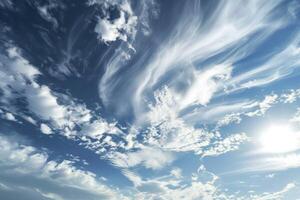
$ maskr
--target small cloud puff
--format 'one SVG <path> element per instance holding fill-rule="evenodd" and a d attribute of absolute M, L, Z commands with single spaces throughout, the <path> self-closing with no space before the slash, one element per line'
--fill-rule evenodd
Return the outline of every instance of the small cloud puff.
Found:
<path fill-rule="evenodd" d="M 53 134 L 52 129 L 47 125 L 43 123 L 42 123 L 40 127 L 41 132 L 47 135 L 52 134 Z"/>

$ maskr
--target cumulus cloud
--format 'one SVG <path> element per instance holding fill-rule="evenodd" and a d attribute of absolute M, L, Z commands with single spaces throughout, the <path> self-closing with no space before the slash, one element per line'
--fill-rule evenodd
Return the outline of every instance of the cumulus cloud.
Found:
<path fill-rule="evenodd" d="M 41 132 L 48 135 L 53 133 L 51 128 L 47 125 L 43 123 L 40 125 L 40 128 Z"/>
<path fill-rule="evenodd" d="M 2 114 L 4 119 L 12 121 L 17 121 L 17 120 L 13 114 L 9 112 L 4 113 L 1 109 L 0 112 L 0 114 Z"/>
<path fill-rule="evenodd" d="M 66 109 L 62 106 L 58 104 L 57 99 L 56 97 L 51 94 L 51 90 L 47 86 L 41 85 L 41 86 L 35 83 L 32 83 L 32 84 L 25 88 L 25 95 L 28 101 L 28 107 L 33 113 L 37 115 L 41 118 L 45 120 L 51 120 L 51 119 L 59 123 L 59 120 L 63 118 L 66 114 Z"/>
<path fill-rule="evenodd" d="M 81 134 L 89 136 L 93 138 L 100 136 L 105 132 L 114 134 L 120 132 L 115 126 L 115 123 L 109 123 L 100 117 L 92 119 L 92 111 L 86 108 L 87 107 L 83 104 L 76 103 L 72 97 L 59 93 L 53 92 L 48 86 L 39 84 L 36 80 L 36 76 L 42 76 L 42 74 L 22 56 L 19 49 L 14 47 L 7 49 L 7 56 L 1 54 L 0 76 L 4 78 L 0 82 L 1 88 L 3 91 L 3 98 L 0 100 L 9 108 L 14 110 L 14 106 L 10 103 L 21 96 L 26 99 L 28 112 L 33 116 L 28 116 L 28 113 L 24 114 L 19 112 L 21 117 L 35 125 L 36 123 L 33 118 L 36 118 L 48 122 L 42 124 L 40 128 L 43 133 L 48 134 L 53 133 L 50 131 L 49 124 L 53 128 L 59 130 L 59 132 L 67 137 L 74 137 L 77 133 L 75 130 L 75 125 L 79 125 L 81 128 Z"/>
<path fill-rule="evenodd" d="M 137 18 L 133 13 L 130 3 L 126 0 L 121 1 L 89 1 L 89 5 L 100 4 L 101 4 L 105 7 L 114 6 L 118 7 L 119 15 L 116 19 L 110 19 L 109 17 L 109 13 L 104 17 L 98 17 L 98 21 L 96 25 L 94 31 L 98 34 L 97 38 L 107 43 L 115 41 L 118 39 L 120 39 L 124 41 L 128 41 L 128 37 L 133 37 L 136 33 Z"/>
<path fill-rule="evenodd" d="M 82 126 L 81 129 L 80 133 L 84 135 L 88 136 L 92 138 L 100 138 L 102 137 L 104 133 L 115 134 L 121 131 L 117 128 L 116 127 L 114 123 L 112 123 L 110 124 L 102 119 L 98 119 L 100 120 L 96 120 L 91 123 L 87 123 Z"/>
<path fill-rule="evenodd" d="M 11 101 L 12 101 L 19 97 L 25 97 L 28 104 L 28 109 L 34 114 L 44 120 L 53 120 L 59 122 L 65 115 L 66 111 L 64 107 L 58 104 L 57 99 L 51 92 L 50 87 L 43 85 L 39 85 L 35 80 L 38 75 L 42 74 L 24 58 L 16 47 L 12 47 L 7 50 L 9 56 L 2 55 L 0 72 L 0 76 L 4 78 L 0 82 L 3 93 L 2 103 L 4 103 L 11 108 Z"/>
<path fill-rule="evenodd" d="M 21 193 L 23 189 L 26 189 L 28 193 L 24 193 L 24 198 L 27 199 L 27 195 L 36 196 L 36 199 L 42 199 L 52 197 L 60 197 L 63 199 L 81 199 L 85 195 L 87 199 L 106 198 L 110 199 L 116 197 L 117 197 L 115 191 L 102 183 L 98 179 L 94 173 L 76 168 L 71 161 L 65 160 L 60 162 L 52 160 L 49 160 L 49 155 L 45 152 L 40 151 L 34 147 L 26 145 L 20 144 L 12 139 L 1 135 L 0 147 L 1 151 L 0 155 L 1 159 L 0 165 L 1 171 L 1 175 L 6 177 L 3 180 L 9 189 L 9 190 L 3 193 L 4 195 L 8 197 L 14 193 Z M 10 176 L 13 172 L 14 176 Z"/>

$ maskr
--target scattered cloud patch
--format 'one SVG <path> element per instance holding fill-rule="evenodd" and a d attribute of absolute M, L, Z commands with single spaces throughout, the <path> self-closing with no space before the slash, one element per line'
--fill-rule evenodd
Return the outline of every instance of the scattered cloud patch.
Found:
<path fill-rule="evenodd" d="M 244 132 L 240 134 L 233 134 L 226 138 L 225 139 L 213 142 L 210 147 L 206 150 L 204 152 L 202 156 L 216 156 L 231 151 L 236 150 L 238 149 L 240 144 L 244 143 L 244 142 L 249 140 L 249 139 Z"/>
<path fill-rule="evenodd" d="M 115 19 L 110 19 L 109 13 L 106 13 L 106 16 L 102 17 L 98 17 L 98 21 L 96 25 L 94 31 L 98 34 L 97 38 L 102 41 L 106 43 L 112 42 L 117 40 L 118 39 L 125 41 L 125 42 L 128 41 L 128 37 L 134 37 L 136 33 L 137 20 L 137 16 L 134 15 L 129 1 L 125 0 L 119 2 L 117 1 L 106 1 L 102 2 L 98 1 L 89 1 L 89 5 L 99 4 L 107 8 L 110 6 L 114 6 L 117 7 L 119 14 Z"/>
<path fill-rule="evenodd" d="M 12 179 L 7 182 L 13 189 L 9 192 L 20 192 L 17 188 L 25 188 L 30 189 L 31 193 L 42 192 L 42 196 L 61 197 L 64 199 L 81 199 L 82 197 L 81 193 L 88 196 L 88 198 L 106 198 L 108 199 L 117 197 L 115 191 L 102 183 L 98 179 L 94 173 L 76 168 L 71 161 L 65 160 L 58 162 L 53 160 L 49 160 L 48 154 L 37 149 L 31 146 L 20 144 L 16 141 L 11 141 L 11 139 L 4 137 L 6 136 L 1 135 L 0 147 L 1 151 L 0 155 L 1 159 L 0 166 L 2 175 L 13 173 L 16 178 L 20 176 L 19 181 Z M 73 195 L 69 195 L 66 191 L 72 191 Z M 26 181 L 21 177 L 24 177 L 28 180 Z M 32 190 L 32 188 L 36 188 L 36 190 Z"/>
<path fill-rule="evenodd" d="M 40 129 L 42 133 L 47 135 L 52 134 L 53 134 L 52 129 L 47 125 L 43 123 L 40 125 Z"/>

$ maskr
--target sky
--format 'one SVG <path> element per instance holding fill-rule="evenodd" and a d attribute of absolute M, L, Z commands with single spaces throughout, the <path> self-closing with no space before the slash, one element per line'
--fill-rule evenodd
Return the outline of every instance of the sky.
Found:
<path fill-rule="evenodd" d="M 101 199 L 132 200 L 295 200 L 300 199 L 300 10 L 300 1 L 296 0 L 189 0 L 183 1 L 161 0 L 0 0 L 0 200 L 97 200 Z"/>

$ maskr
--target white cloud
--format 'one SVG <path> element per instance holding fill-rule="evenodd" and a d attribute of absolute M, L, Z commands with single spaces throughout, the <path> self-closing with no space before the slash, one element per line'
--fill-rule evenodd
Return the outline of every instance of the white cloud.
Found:
<path fill-rule="evenodd" d="M 236 95 L 240 90 L 267 84 L 288 76 L 296 68 L 299 61 L 297 54 L 297 39 L 287 41 L 286 46 L 275 50 L 271 49 L 269 55 L 258 62 L 254 62 L 252 67 L 244 66 L 242 60 L 253 53 L 270 35 L 289 24 L 289 15 L 276 15 L 272 13 L 286 13 L 286 9 L 279 6 L 280 1 L 273 3 L 255 1 L 245 4 L 241 1 L 235 3 L 224 1 L 218 3 L 213 13 L 204 19 L 205 9 L 201 7 L 201 3 L 187 3 L 181 13 L 172 33 L 158 45 L 157 51 L 142 53 L 137 60 L 122 72 L 122 76 L 115 76 L 127 63 L 115 55 L 108 63 L 106 70 L 99 83 L 99 94 L 105 105 L 116 109 L 116 115 L 127 114 L 132 111 L 138 123 L 143 120 L 148 110 L 148 104 L 156 99 L 155 92 L 158 88 L 168 87 L 173 94 L 175 105 L 171 108 L 176 110 L 176 115 L 193 111 L 201 107 L 198 115 L 193 116 L 193 124 L 211 123 L 211 118 L 204 119 L 205 113 L 201 112 L 202 107 L 198 104 L 208 106 L 214 100 L 227 104 L 224 100 L 229 94 L 237 97 L 236 102 L 228 102 L 232 105 L 245 99 L 239 100 L 244 95 Z M 219 126 L 234 122 L 239 123 L 247 110 L 249 116 L 262 116 L 271 107 L 261 104 L 257 110 L 250 109 L 241 111 L 241 116 L 228 117 L 221 122 L 223 117 L 234 112 L 228 110 L 212 120 L 220 121 Z M 249 96 L 247 102 L 254 102 L 253 96 Z M 179 110 L 194 105 L 190 110 Z M 185 116 L 180 117 L 190 123 Z M 238 4 L 243 4 L 242 11 Z M 158 132 L 158 128 L 153 128 L 157 130 L 151 133 Z M 287 64 L 286 57 L 290 58 Z M 153 117 L 157 114 L 152 111 Z M 169 115 L 161 112 L 163 116 Z M 127 85 L 124 91 L 123 85 Z M 126 102 L 120 101 L 126 98 Z M 168 112 L 166 108 L 160 107 Z"/>
<path fill-rule="evenodd" d="M 84 135 L 100 139 L 104 132 L 105 133 L 114 134 L 122 132 L 116 127 L 116 123 L 109 123 L 98 115 L 92 119 L 93 112 L 87 108 L 84 104 L 78 102 L 69 95 L 65 95 L 61 93 L 53 92 L 48 86 L 39 84 L 36 79 L 37 75 L 43 75 L 20 54 L 20 49 L 13 47 L 7 50 L 9 56 L 1 55 L 0 76 L 0 85 L 3 92 L 3 97 L 1 100 L 9 110 L 15 110 L 15 107 L 10 103 L 19 97 L 25 97 L 27 104 L 27 108 L 30 116 L 28 116 L 28 112 L 25 113 L 17 112 L 20 117 L 37 126 L 36 120 L 41 119 L 45 122 L 40 126 L 42 133 L 49 134 L 54 132 L 48 127 L 50 127 L 54 130 L 58 130 L 59 133 L 69 138 L 73 138 L 76 136 Z M 79 135 L 75 128 L 76 124 L 81 130 Z M 11 120 L 11 116 L 8 114 Z"/>
<path fill-rule="evenodd" d="M 1 68 L 6 70 L 5 71 L 11 74 L 13 73 L 19 75 L 21 75 L 30 80 L 33 80 L 36 76 L 40 74 L 40 72 L 25 59 L 22 56 L 19 49 L 15 47 L 12 47 L 7 50 L 9 61 L 7 58 L 3 58 L 3 60 L 1 60 L 2 64 Z"/>
<path fill-rule="evenodd" d="M 228 84 L 236 85 L 231 92 L 242 89 L 255 87 L 265 85 L 270 83 L 284 78 L 289 76 L 292 72 L 298 68 L 300 63 L 299 56 L 299 35 L 296 35 L 293 40 L 287 43 L 285 47 L 277 52 L 276 52 L 263 64 L 243 73 L 243 74 L 233 78 Z"/>
<path fill-rule="evenodd" d="M 250 100 L 244 99 L 246 100 L 236 101 L 236 100 L 225 102 L 217 103 L 213 104 L 213 103 L 204 107 L 200 107 L 193 110 L 193 111 L 188 113 L 183 116 L 186 121 L 192 124 L 199 122 L 211 124 L 218 123 L 222 124 L 229 120 L 235 120 L 233 119 L 234 117 L 236 121 L 244 113 L 256 109 L 257 106 L 258 108 L 259 101 L 255 102 L 257 101 Z"/>
<path fill-rule="evenodd" d="M 172 175 L 176 178 L 182 178 L 182 170 L 179 168 L 175 168 L 171 170 L 171 175 Z"/>
<path fill-rule="evenodd" d="M 195 78 L 195 80 L 184 95 L 179 101 L 182 103 L 180 104 L 181 108 L 183 108 L 187 106 L 189 106 L 195 103 L 199 103 L 200 104 L 205 105 L 209 102 L 213 95 L 219 88 L 222 84 L 222 83 L 230 78 L 232 67 L 231 67 L 227 65 L 216 65 L 205 70 L 197 71 L 199 72 L 194 72 L 195 74 L 194 80 Z"/>
<path fill-rule="evenodd" d="M 176 102 L 174 99 L 174 97 L 169 89 L 165 87 L 155 93 L 155 97 L 156 101 L 154 105 L 150 105 L 150 110 L 147 117 L 149 118 L 150 126 L 145 137 L 145 142 L 151 145 L 161 148 L 174 151 L 188 151 L 201 152 L 202 147 L 208 145 L 210 140 L 214 135 L 208 132 L 201 129 L 196 129 L 193 127 L 187 125 L 181 118 L 177 116 L 177 111 Z"/>
<path fill-rule="evenodd" d="M 33 84 L 27 86 L 25 91 L 25 95 L 29 104 L 28 107 L 30 110 L 41 118 L 45 120 L 53 120 L 57 123 L 60 124 L 60 120 L 64 118 L 66 114 L 66 110 L 63 106 L 59 105 L 57 101 L 57 97 L 51 94 L 51 91 L 49 87 L 43 85 L 41 86 L 35 83 L 31 83 Z"/>
<path fill-rule="evenodd" d="M 231 124 L 231 123 L 235 123 L 239 124 L 241 121 L 242 120 L 240 115 L 242 114 L 239 113 L 233 113 L 225 115 L 222 119 L 217 122 L 217 127 L 225 126 Z"/>
<path fill-rule="evenodd" d="M 162 168 L 170 164 L 174 161 L 175 157 L 171 152 L 164 151 L 160 149 L 156 148 L 148 147 L 144 147 L 134 152 L 130 152 L 126 153 L 127 154 L 117 152 L 113 154 L 111 160 L 116 166 L 124 168 L 130 168 L 138 165 L 142 165 L 146 168 L 157 170 Z"/>
<path fill-rule="evenodd" d="M 142 185 L 143 181 L 141 177 L 135 173 L 127 169 L 123 169 L 122 172 L 124 176 L 128 178 L 128 180 L 129 180 L 135 185 L 133 186 L 138 186 Z"/>
<path fill-rule="evenodd" d="M 291 90 L 287 93 L 282 94 L 280 97 L 281 101 L 284 103 L 291 103 L 295 102 L 299 97 L 300 99 L 300 89 L 294 90 L 293 89 Z"/>
<path fill-rule="evenodd" d="M 53 196 L 51 197 L 59 196 L 65 199 L 82 199 L 80 193 L 84 194 L 88 198 L 92 199 L 97 198 L 107 198 L 109 199 L 118 198 L 116 191 L 115 191 L 104 184 L 98 179 L 94 173 L 76 168 L 71 161 L 65 160 L 59 162 L 48 159 L 48 153 L 42 152 L 31 146 L 20 144 L 9 139 L 1 135 L 0 146 L 1 151 L 0 155 L 1 159 L 0 163 L 1 173 L 3 175 L 12 176 L 9 174 L 14 173 L 12 178 L 5 181 L 15 189 L 11 192 L 18 192 L 18 188 L 27 188 L 29 189 L 36 188 L 35 192 L 42 192 L 44 196 Z M 69 195 L 67 191 L 71 191 L 79 196 Z M 13 177 L 21 177 L 15 181 Z M 56 187 L 52 187 L 54 183 Z"/>
<path fill-rule="evenodd" d="M 297 108 L 297 111 L 291 120 L 292 122 L 296 122 L 300 123 L 300 108 Z"/>
<path fill-rule="evenodd" d="M 273 173 L 266 175 L 266 178 L 274 178 L 275 176 L 275 174 Z"/>
<path fill-rule="evenodd" d="M 40 129 L 42 133 L 49 135 L 49 134 L 53 134 L 52 129 L 47 125 L 43 123 L 40 125 Z"/>
<path fill-rule="evenodd" d="M 25 59 L 21 55 L 16 47 L 8 48 L 8 57 L 2 55 L 1 59 L 0 72 L 1 79 L 0 83 L 1 87 L 4 92 L 4 97 L 2 101 L 9 105 L 11 100 L 12 100 L 19 96 L 25 96 L 28 103 L 29 110 L 39 116 L 44 120 L 57 119 L 61 119 L 64 114 L 64 108 L 58 105 L 57 100 L 51 93 L 50 89 L 46 86 L 41 86 L 35 81 L 35 77 L 41 73 Z M 15 91 L 19 93 L 15 94 Z"/>
<path fill-rule="evenodd" d="M 150 110 L 148 114 L 150 125 L 144 139 L 145 143 L 165 149 L 179 152 L 184 150 L 185 152 L 192 151 L 198 155 L 209 156 L 219 155 L 230 151 L 237 150 L 240 145 L 248 139 L 245 133 L 231 135 L 223 140 L 220 140 L 220 132 L 209 132 L 202 129 L 187 125 L 183 119 L 177 116 L 177 109 L 176 102 L 170 90 L 166 87 L 155 93 L 155 98 L 156 102 L 154 105 L 150 105 Z"/>
<path fill-rule="evenodd" d="M 61 196 L 54 193 L 45 193 L 41 191 L 38 189 L 35 190 L 42 195 L 44 197 L 48 199 L 57 200 L 63 200 L 63 198 Z"/>
<path fill-rule="evenodd" d="M 106 133 L 115 134 L 121 131 L 117 128 L 116 127 L 114 123 L 112 123 L 110 124 L 105 121 L 101 119 L 98 120 L 96 120 L 90 123 L 83 124 L 83 125 L 80 132 L 82 134 L 88 136 L 92 138 L 102 138 L 103 134 Z"/>
<path fill-rule="evenodd" d="M 127 41 L 129 36 L 130 37 L 134 36 L 136 32 L 137 18 L 138 17 L 134 16 L 129 2 L 126 0 L 122 0 L 124 1 L 105 1 L 105 2 L 104 6 L 108 7 L 111 5 L 117 6 L 121 15 L 118 18 L 111 20 L 108 15 L 102 18 L 100 16 L 94 30 L 98 35 L 98 39 L 103 41 L 106 43 L 110 42 L 115 41 L 118 39 L 120 39 L 124 41 Z M 99 4 L 104 3 L 104 2 L 91 1 L 90 0 L 89 5 L 91 5 L 99 3 Z M 129 16 L 127 17 L 129 18 L 125 18 L 125 15 Z"/>
<path fill-rule="evenodd" d="M 58 22 L 56 18 L 51 14 L 52 10 L 58 7 L 59 7 L 59 5 L 55 3 L 50 1 L 50 3 L 46 5 L 41 6 L 37 6 L 37 9 L 42 18 L 51 23 L 52 23 L 53 27 L 56 28 L 58 27 Z"/>
<path fill-rule="evenodd" d="M 176 159 L 176 152 L 191 152 L 204 156 L 214 156 L 238 149 L 239 145 L 248 139 L 245 134 L 235 134 L 224 138 L 218 133 L 208 131 L 198 127 L 185 118 L 189 107 L 197 114 L 192 116 L 201 126 L 205 118 L 209 121 L 218 121 L 218 126 L 224 126 L 230 123 L 239 123 L 242 116 L 263 116 L 272 105 L 280 101 L 287 103 L 295 102 L 295 92 L 283 96 L 269 95 L 261 102 L 251 100 L 210 105 L 210 103 L 215 97 L 241 89 L 262 85 L 290 74 L 281 67 L 273 64 L 281 59 L 270 59 L 271 64 L 264 65 L 256 70 L 240 75 L 231 64 L 251 54 L 253 47 L 259 46 L 261 40 L 282 26 L 283 19 L 270 14 L 276 9 L 277 3 L 262 3 L 255 1 L 246 4 L 240 9 L 239 3 L 223 2 L 219 3 L 214 12 L 209 18 L 207 24 L 203 21 L 200 7 L 196 4 L 186 6 L 175 30 L 168 41 L 163 42 L 156 53 L 137 58 L 139 66 L 135 65 L 129 70 L 131 78 L 129 82 L 126 72 L 116 82 L 115 75 L 123 66 L 120 49 L 113 55 L 114 59 L 109 60 L 108 65 L 99 86 L 102 97 L 114 97 L 118 84 L 126 85 L 126 90 L 119 95 L 126 98 L 108 98 L 108 102 L 126 108 L 124 99 L 130 102 L 138 120 L 136 122 L 139 126 L 136 134 L 124 129 L 126 134 L 117 127 L 117 122 L 108 122 L 90 109 L 70 96 L 57 93 L 55 89 L 41 84 L 35 79 L 41 73 L 21 56 L 15 48 L 10 49 L 7 56 L 1 57 L 0 86 L 5 89 L 3 99 L 6 103 L 15 98 L 15 91 L 27 101 L 29 114 L 36 119 L 43 119 L 40 130 L 46 134 L 57 132 L 70 138 L 75 138 L 80 144 L 100 154 L 102 158 L 110 159 L 114 164 L 122 169 L 125 176 L 135 183 L 135 187 L 156 188 L 158 193 L 140 193 L 148 199 L 161 196 L 167 199 L 181 198 L 188 199 L 217 199 L 217 188 L 212 181 L 204 183 L 193 180 L 188 184 L 182 182 L 183 174 L 178 167 L 169 172 L 177 180 L 161 181 L 146 180 L 128 170 L 143 167 L 154 170 L 160 170 L 169 165 Z M 95 174 L 77 168 L 71 161 L 65 160 L 61 162 L 49 159 L 48 154 L 40 152 L 33 147 L 16 145 L 7 158 L 1 154 L 6 162 L 14 163 L 11 170 L 37 178 L 56 183 L 60 187 L 73 188 L 100 196 L 107 191 L 107 187 L 102 187 Z M 111 21 L 107 15 L 98 19 L 95 29 L 99 39 L 107 43 L 118 40 L 130 42 L 129 38 L 135 35 L 137 21 L 128 1 L 104 1 L 90 0 L 90 5 L 98 3 L 106 5 L 119 3 L 120 17 Z M 45 198 L 68 199 L 61 191 L 57 194 L 40 187 L 37 192 Z M 206 65 L 201 62 L 232 49 L 238 49 L 227 60 L 217 59 Z M 287 64 L 290 70 L 297 64 L 296 55 L 291 55 L 293 48 L 286 52 L 292 62 Z M 271 75 L 265 72 L 274 67 L 280 73 Z M 49 21 L 49 11 L 45 8 L 40 10 Z M 248 45 L 248 39 L 257 34 L 252 44 Z M 32 118 L 26 118 L 34 124 L 41 124 Z M 298 161 L 296 156 L 286 160 Z M 281 163 L 290 162 L 281 158 Z M 163 89 L 153 93 L 158 87 Z M 226 86 L 234 87 L 228 91 Z M 40 176 L 33 172 L 42 172 Z M 290 163 L 291 167 L 299 165 Z M 198 114 L 204 118 L 197 118 Z"/>
<path fill-rule="evenodd" d="M 208 200 L 217 199 L 223 199 L 221 195 L 222 195 L 218 187 L 215 186 L 215 181 L 216 183 L 217 177 L 215 176 L 207 177 L 208 181 L 201 181 L 197 178 L 199 178 L 200 174 L 195 174 L 191 177 L 184 177 L 180 175 L 177 177 L 171 174 L 171 175 L 157 177 L 144 180 L 142 182 L 137 188 L 138 191 L 134 194 L 135 199 L 179 199 L 193 200 L 198 199 Z M 187 178 L 190 182 L 184 182 Z"/>
<path fill-rule="evenodd" d="M 283 189 L 277 192 L 261 194 L 262 195 L 252 195 L 248 198 L 255 200 L 274 200 L 283 199 L 284 195 L 296 187 L 296 184 L 294 183 L 288 183 Z"/>
<path fill-rule="evenodd" d="M 12 113 L 7 112 L 7 114 L 6 112 L 4 116 L 5 118 L 6 119 L 12 121 L 17 121 L 15 117 Z"/>
<path fill-rule="evenodd" d="M 240 147 L 238 146 L 243 143 L 249 139 L 244 132 L 239 134 L 233 134 L 222 140 L 216 141 L 211 144 L 204 152 L 202 156 L 215 156 L 226 153 L 227 152 L 236 150 Z"/>
<path fill-rule="evenodd" d="M 278 95 L 274 94 L 272 95 L 266 96 L 264 100 L 262 102 L 258 103 L 258 109 L 254 111 L 246 113 L 245 115 L 252 117 L 255 116 L 260 116 L 264 115 L 267 110 L 271 108 L 273 104 L 277 103 Z"/>
<path fill-rule="evenodd" d="M 276 104 L 281 103 L 286 104 L 290 104 L 298 101 L 300 90 L 298 89 L 292 89 L 287 92 L 284 92 L 280 94 L 274 94 L 266 95 L 263 100 L 259 100 L 241 103 L 233 102 L 234 103 L 227 106 L 221 105 L 222 106 L 216 105 L 211 105 L 204 109 L 200 109 L 188 114 L 186 118 L 190 121 L 193 121 L 194 118 L 213 122 L 215 118 L 217 118 L 221 115 L 223 115 L 221 119 L 218 120 L 217 124 L 217 128 L 233 123 L 240 123 L 245 116 L 252 117 L 264 116 L 268 110 L 272 108 Z M 298 111 L 290 121 L 292 122 L 296 122 L 298 118 Z M 239 109 L 234 109 L 237 107 Z M 231 112 L 228 114 L 226 113 Z"/>
<path fill-rule="evenodd" d="M 124 72 L 121 77 L 114 77 L 115 73 L 125 64 L 122 60 L 113 59 L 108 65 L 107 73 L 102 78 L 99 84 L 100 97 L 109 105 L 118 108 L 121 103 L 117 100 L 113 104 L 107 99 L 117 97 L 123 97 L 119 99 L 129 99 L 128 107 L 132 106 L 137 119 L 145 113 L 148 101 L 153 99 L 152 93 L 158 88 L 167 85 L 171 90 L 175 91 L 177 96 L 182 97 L 182 108 L 195 103 L 207 105 L 215 96 L 230 94 L 230 87 L 235 87 L 231 79 L 235 79 L 238 73 L 230 73 L 235 71 L 234 63 L 252 53 L 256 47 L 262 43 L 268 36 L 287 24 L 287 19 L 280 15 L 273 16 L 273 11 L 286 12 L 276 7 L 280 2 L 272 3 L 257 1 L 245 4 L 241 1 L 233 3 L 224 1 L 218 3 L 214 13 L 203 19 L 202 7 L 196 3 L 187 3 L 181 13 L 171 35 L 165 40 L 160 43 L 154 54 L 148 53 L 144 56 L 140 56 L 134 65 L 130 67 L 130 70 Z M 119 86 L 126 84 L 127 92 L 120 93 Z M 221 58 L 211 59 L 219 54 Z M 241 11 L 239 3 L 244 5 Z M 229 56 L 223 58 L 223 53 Z M 122 102 L 122 110 L 125 102 Z M 128 83 L 129 76 L 131 81 Z M 239 10 L 238 14 L 235 10 Z M 140 68 L 141 65 L 145 67 Z"/>

